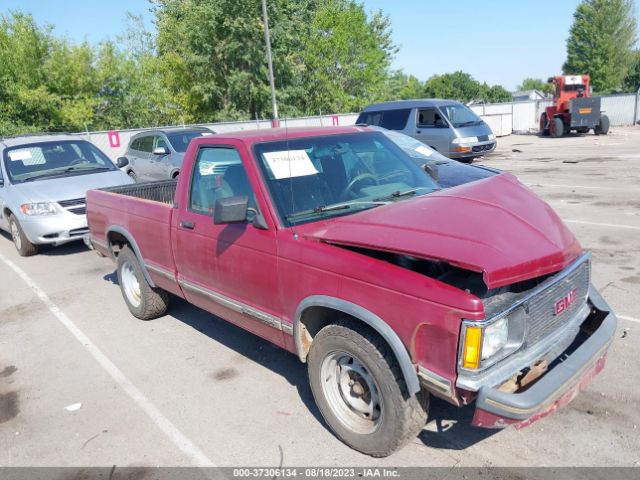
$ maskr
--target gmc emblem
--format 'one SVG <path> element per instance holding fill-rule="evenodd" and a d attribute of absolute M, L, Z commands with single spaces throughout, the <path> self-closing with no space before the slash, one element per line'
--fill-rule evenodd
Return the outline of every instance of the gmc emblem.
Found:
<path fill-rule="evenodd" d="M 565 311 L 576 299 L 577 288 L 575 288 L 572 290 L 562 298 L 555 302 L 554 309 L 554 315 L 558 315 Z"/>

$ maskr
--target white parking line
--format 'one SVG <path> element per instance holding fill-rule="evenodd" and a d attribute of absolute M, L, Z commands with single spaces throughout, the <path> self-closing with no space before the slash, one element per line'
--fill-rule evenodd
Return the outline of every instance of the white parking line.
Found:
<path fill-rule="evenodd" d="M 636 226 L 619 224 L 602 223 L 577 220 L 567 219 L 563 219 L 564 222 L 569 223 L 581 224 L 612 228 L 620 228 L 625 229 L 640 230 L 640 226 Z"/>
<path fill-rule="evenodd" d="M 181 451 L 192 459 L 198 467 L 215 467 L 216 465 L 167 418 L 155 406 L 124 374 L 75 324 L 24 271 L 0 253 L 0 260 L 4 263 L 20 277 L 46 306 L 50 312 L 54 315 L 113 379 L 139 406 L 160 429 Z"/>
<path fill-rule="evenodd" d="M 640 319 L 624 315 L 615 315 L 619 318 L 624 320 L 633 322 L 638 323 L 640 323 Z"/>

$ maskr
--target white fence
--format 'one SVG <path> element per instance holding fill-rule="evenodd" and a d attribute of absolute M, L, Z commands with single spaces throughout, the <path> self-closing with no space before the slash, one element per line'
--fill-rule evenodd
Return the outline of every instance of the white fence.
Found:
<path fill-rule="evenodd" d="M 483 117 L 486 121 L 488 117 L 498 114 L 503 115 L 511 114 L 511 128 L 513 132 L 524 132 L 537 131 L 539 127 L 539 118 L 546 107 L 552 105 L 552 100 L 538 100 L 536 101 L 529 101 L 481 105 L 472 105 L 472 109 L 477 114 Z M 633 125 L 638 121 L 640 114 L 638 107 L 638 99 L 635 93 L 614 95 L 602 96 L 601 109 L 609 118 L 611 126 Z"/>
<path fill-rule="evenodd" d="M 553 103 L 549 100 L 535 101 L 513 102 L 496 104 L 474 105 L 470 108 L 487 122 L 496 136 L 504 136 L 513 133 L 532 132 L 538 130 L 540 116 L 546 107 Z M 602 96 L 601 108 L 609 118 L 612 126 L 635 125 L 640 115 L 640 107 L 637 96 L 632 94 Z M 135 134 L 150 129 L 133 129 L 114 132 L 105 131 L 84 133 L 90 140 L 113 159 L 123 155 L 126 150 L 130 138 Z M 312 126 L 352 125 L 356 121 L 358 114 L 350 113 L 285 119 L 281 120 L 281 126 L 293 127 Z M 219 133 L 242 130 L 250 130 L 271 128 L 271 122 L 267 120 L 257 121 L 227 122 L 193 125 L 187 126 L 205 126 Z"/>

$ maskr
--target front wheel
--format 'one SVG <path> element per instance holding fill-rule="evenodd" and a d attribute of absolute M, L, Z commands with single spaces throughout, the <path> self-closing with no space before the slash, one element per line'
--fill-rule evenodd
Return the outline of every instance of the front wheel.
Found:
<path fill-rule="evenodd" d="M 12 238 L 15 247 L 19 254 L 24 257 L 32 256 L 38 253 L 38 246 L 34 244 L 27 238 L 18 221 L 12 213 L 9 218 L 9 225 Z"/>
<path fill-rule="evenodd" d="M 325 420 L 338 438 L 355 450 L 377 457 L 388 456 L 416 436 L 426 423 L 428 406 L 428 396 L 421 393 L 411 396 L 407 394 L 405 381 L 395 358 L 388 346 L 380 337 L 363 326 L 345 321 L 341 321 L 323 328 L 314 338 L 308 360 L 308 368 L 311 388 L 318 407 Z"/>
<path fill-rule="evenodd" d="M 142 268 L 136 256 L 129 247 L 124 247 L 118 255 L 117 262 L 117 276 L 123 297 L 131 313 L 136 317 L 143 320 L 149 320 L 155 318 L 164 314 L 168 307 L 169 296 L 167 292 L 158 288 L 152 288 L 147 281 L 142 271 Z"/>
<path fill-rule="evenodd" d="M 564 124 L 562 118 L 556 117 L 553 119 L 553 123 L 552 136 L 556 138 L 562 137 L 564 134 Z"/>
<path fill-rule="evenodd" d="M 548 113 L 544 112 L 540 115 L 539 130 L 540 136 L 549 136 L 549 124 L 547 114 Z"/>

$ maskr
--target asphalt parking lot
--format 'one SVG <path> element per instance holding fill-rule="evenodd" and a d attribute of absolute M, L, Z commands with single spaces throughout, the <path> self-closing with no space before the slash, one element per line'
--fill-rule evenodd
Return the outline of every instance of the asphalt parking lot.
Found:
<path fill-rule="evenodd" d="M 640 129 L 614 128 L 608 137 L 589 135 L 555 139 L 524 135 L 501 138 L 496 153 L 478 162 L 510 171 L 551 204 L 593 256 L 593 281 L 619 316 L 619 328 L 604 372 L 567 407 L 525 429 L 487 430 L 469 427 L 473 408 L 457 409 L 434 399 L 427 426 L 417 439 L 391 457 L 376 460 L 351 450 L 334 437 L 321 420 L 308 385 L 305 368 L 295 356 L 175 298 L 167 316 L 146 323 L 131 317 L 122 299 L 112 264 L 78 243 L 44 250 L 39 257 L 20 258 L 6 234 L 0 237 L 0 466 L 169 466 L 207 464 L 222 466 L 509 466 L 640 465 L 640 374 L 638 368 L 640 321 Z"/>

